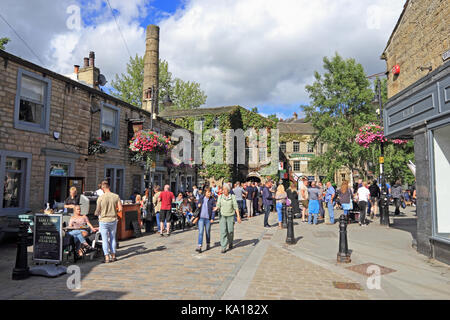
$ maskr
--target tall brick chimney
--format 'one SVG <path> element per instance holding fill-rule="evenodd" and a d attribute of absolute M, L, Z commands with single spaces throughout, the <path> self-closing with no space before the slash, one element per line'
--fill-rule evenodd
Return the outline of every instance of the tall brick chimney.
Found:
<path fill-rule="evenodd" d="M 78 77 L 78 81 L 83 82 L 92 87 L 99 90 L 100 88 L 98 82 L 98 78 L 100 74 L 100 72 L 99 68 L 95 67 L 94 62 L 95 58 L 95 54 L 92 50 L 89 54 L 89 58 L 84 57 L 84 61 L 83 68 L 79 68 Z"/>
<path fill-rule="evenodd" d="M 143 109 L 152 112 L 151 107 L 151 101 L 145 102 L 147 89 L 154 86 L 158 92 L 159 74 L 159 26 L 153 25 L 148 25 L 146 32 L 146 48 L 144 58 L 144 70 L 143 93 Z M 158 95 L 155 95 L 155 108 L 154 113 L 158 115 Z"/>

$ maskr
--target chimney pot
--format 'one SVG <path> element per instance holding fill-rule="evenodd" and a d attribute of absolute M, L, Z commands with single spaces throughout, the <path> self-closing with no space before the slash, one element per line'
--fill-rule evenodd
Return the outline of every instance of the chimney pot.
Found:
<path fill-rule="evenodd" d="M 298 115 L 297 114 L 295 111 L 293 114 L 294 119 L 297 120 Z"/>
<path fill-rule="evenodd" d="M 95 57 L 95 53 L 92 51 L 90 51 L 89 56 L 89 66 L 94 67 L 95 65 L 94 66 Z"/>
<path fill-rule="evenodd" d="M 89 58 L 88 57 L 84 57 L 84 66 L 82 67 L 86 68 L 89 67 Z"/>
<path fill-rule="evenodd" d="M 79 67 L 81 66 L 77 65 L 74 65 L 74 73 L 77 74 L 79 73 Z"/>

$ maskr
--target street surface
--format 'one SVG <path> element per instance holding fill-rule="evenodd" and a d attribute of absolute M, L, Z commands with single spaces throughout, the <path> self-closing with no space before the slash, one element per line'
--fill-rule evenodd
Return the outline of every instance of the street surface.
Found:
<path fill-rule="evenodd" d="M 450 299 L 450 267 L 417 253 L 412 245 L 415 223 L 414 208 L 408 207 L 405 215 L 390 218 L 395 223 L 389 228 L 380 226 L 378 218 L 365 229 L 354 223 L 348 226 L 348 243 L 352 261 L 348 264 L 338 264 L 336 260 L 339 230 L 338 223 L 334 225 L 309 225 L 298 219 L 294 219 L 296 244 L 286 245 L 286 229 L 280 230 L 276 227 L 263 228 L 263 215 L 235 224 L 235 248 L 221 255 L 219 241 L 219 228 L 217 220 L 212 227 L 212 248 L 199 254 L 195 251 L 198 233 L 196 229 L 175 232 L 169 237 L 161 237 L 155 234 L 120 242 L 116 263 L 102 264 L 100 259 L 79 261 L 77 265 L 81 268 L 81 288 L 70 290 L 66 284 L 69 274 L 56 278 L 33 277 L 20 281 L 10 280 L 15 261 L 16 248 L 14 244 L 0 245 L 0 299 L 191 299 L 195 300 L 244 299 L 417 299 Z M 366 274 L 367 268 L 374 265 L 380 270 L 379 289 L 373 288 L 376 282 Z M 277 223 L 274 211 L 269 221 L 273 226 Z M 31 265 L 31 246 L 29 252 Z"/>

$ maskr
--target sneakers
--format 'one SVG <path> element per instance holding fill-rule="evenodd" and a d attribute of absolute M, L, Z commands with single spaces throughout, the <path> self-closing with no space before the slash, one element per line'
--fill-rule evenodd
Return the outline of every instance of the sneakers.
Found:
<path fill-rule="evenodd" d="M 195 250 L 196 252 L 201 253 L 202 251 L 201 247 L 197 247 Z"/>
<path fill-rule="evenodd" d="M 226 248 L 222 248 L 221 252 L 222 254 L 226 253 L 227 249 L 226 251 Z"/>
<path fill-rule="evenodd" d="M 206 250 L 210 250 L 210 245 L 208 244 L 207 243 Z"/>

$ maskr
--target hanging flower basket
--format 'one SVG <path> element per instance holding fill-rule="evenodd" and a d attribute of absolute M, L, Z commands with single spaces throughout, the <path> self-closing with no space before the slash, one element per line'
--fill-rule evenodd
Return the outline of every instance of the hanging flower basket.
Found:
<path fill-rule="evenodd" d="M 407 143 L 407 140 L 403 140 L 399 139 L 388 140 L 384 135 L 384 128 L 381 126 L 374 123 L 369 124 L 365 125 L 359 129 L 360 132 L 356 136 L 355 141 L 361 146 L 365 148 L 369 148 L 372 143 L 381 142 L 389 142 L 400 145 Z"/>
<path fill-rule="evenodd" d="M 94 138 L 90 140 L 88 146 L 88 154 L 90 155 L 101 154 L 106 153 L 106 149 L 102 144 L 103 140 L 102 142 L 101 138 Z"/>
<path fill-rule="evenodd" d="M 164 136 L 158 135 L 156 132 L 148 130 L 141 130 L 134 135 L 130 142 L 129 148 L 131 152 L 131 162 L 140 162 L 145 161 L 147 168 L 149 168 L 156 160 L 156 154 L 167 154 L 172 147 L 170 139 Z"/>

